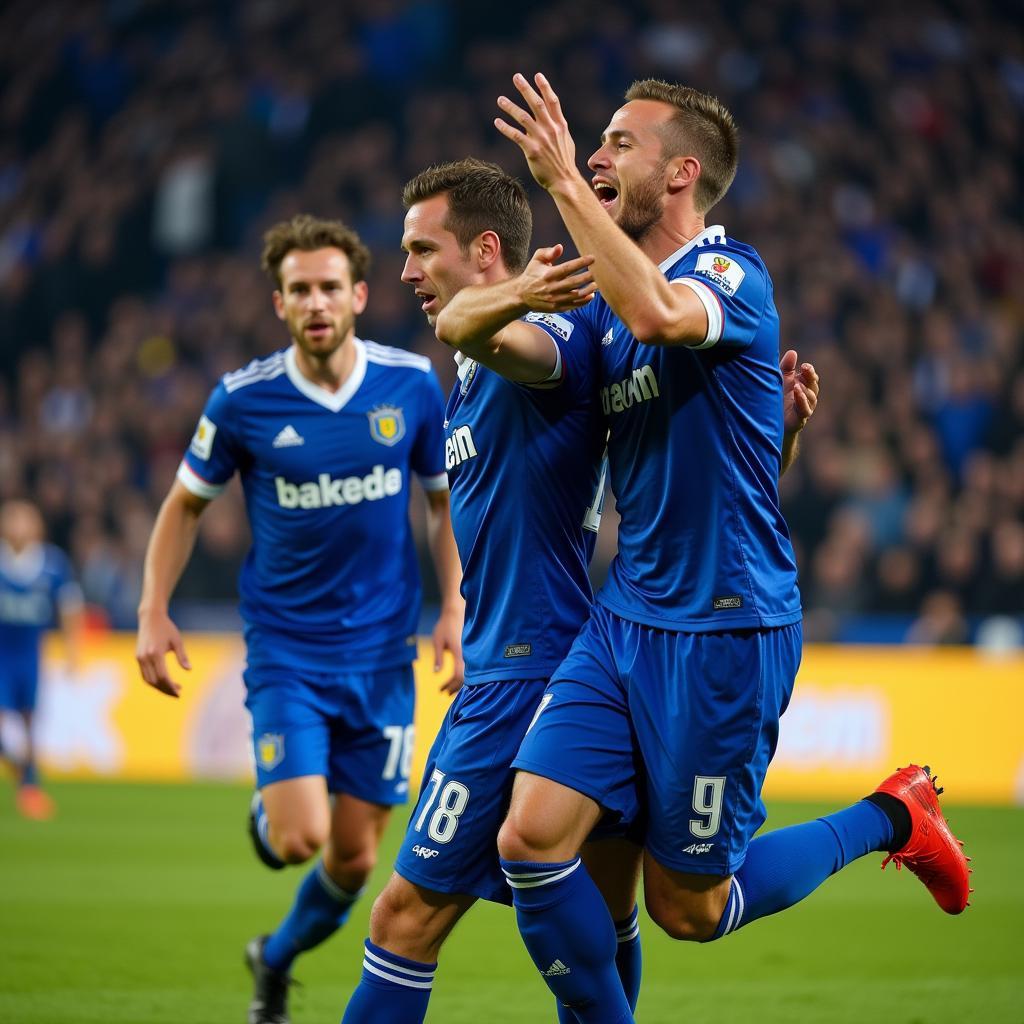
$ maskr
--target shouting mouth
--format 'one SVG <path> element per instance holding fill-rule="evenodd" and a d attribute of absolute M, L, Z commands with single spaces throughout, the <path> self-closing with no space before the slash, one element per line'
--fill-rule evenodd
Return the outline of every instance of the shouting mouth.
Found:
<path fill-rule="evenodd" d="M 593 185 L 593 190 L 599 202 L 603 208 L 608 209 L 617 201 L 619 193 L 615 187 L 604 181 L 596 181 Z"/>

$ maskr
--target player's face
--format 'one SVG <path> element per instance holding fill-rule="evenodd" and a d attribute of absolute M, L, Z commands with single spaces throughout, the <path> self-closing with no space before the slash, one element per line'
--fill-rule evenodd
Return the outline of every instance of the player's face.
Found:
<path fill-rule="evenodd" d="M 667 190 L 666 172 L 667 162 L 659 129 L 671 116 L 671 108 L 661 102 L 635 99 L 616 111 L 602 137 L 601 146 L 589 159 L 588 166 L 594 173 L 592 185 L 602 206 L 631 238 L 640 241 L 662 216 Z"/>
<path fill-rule="evenodd" d="M 20 501 L 11 501 L 4 505 L 0 511 L 0 536 L 14 551 L 19 551 L 30 545 L 42 541 L 44 532 L 41 515 L 34 505 Z"/>
<path fill-rule="evenodd" d="M 430 325 L 434 326 L 438 315 L 457 292 L 469 285 L 480 281 L 478 270 L 468 253 L 464 253 L 454 235 L 444 227 L 448 209 L 447 196 L 442 194 L 431 197 L 410 207 L 406 215 L 402 246 L 407 256 L 401 280 L 412 286 Z"/>
<path fill-rule="evenodd" d="M 293 250 L 286 255 L 280 266 L 281 288 L 273 294 L 276 313 L 285 322 L 294 341 L 307 355 L 322 359 L 328 358 L 353 334 L 356 317 L 366 306 L 367 290 L 365 282 L 352 282 L 348 256 L 342 251 L 334 247 L 310 251 Z"/>

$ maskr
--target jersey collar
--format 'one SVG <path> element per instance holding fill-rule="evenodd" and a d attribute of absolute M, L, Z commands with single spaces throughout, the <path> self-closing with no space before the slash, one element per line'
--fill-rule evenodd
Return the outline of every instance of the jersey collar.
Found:
<path fill-rule="evenodd" d="M 367 354 L 363 340 L 353 337 L 352 343 L 355 347 L 355 361 L 352 371 L 338 392 L 332 392 L 305 377 L 297 365 L 294 346 L 290 347 L 285 354 L 284 360 L 287 376 L 298 391 L 314 402 L 333 412 L 338 412 L 350 401 L 361 385 L 365 376 L 367 363 Z"/>
<path fill-rule="evenodd" d="M 27 584 L 35 580 L 41 573 L 44 567 L 45 555 L 42 544 L 30 544 L 18 554 L 4 541 L 0 541 L 0 566 L 8 577 L 20 584 Z"/>
<path fill-rule="evenodd" d="M 659 270 L 664 274 L 677 262 L 693 248 L 711 244 L 717 244 L 724 243 L 726 239 L 725 228 L 720 225 L 714 225 L 707 228 L 669 256 L 659 264 Z"/>

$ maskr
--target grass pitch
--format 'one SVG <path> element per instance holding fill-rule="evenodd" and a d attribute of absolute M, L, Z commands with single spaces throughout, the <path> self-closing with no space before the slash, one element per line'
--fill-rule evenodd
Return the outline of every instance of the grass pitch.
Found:
<path fill-rule="evenodd" d="M 301 869 L 271 874 L 252 856 L 244 829 L 249 792 L 239 786 L 86 784 L 53 785 L 60 810 L 56 820 L 42 825 L 17 818 L 9 786 L 0 790 L 0 1021 L 4 1024 L 228 1024 L 244 1022 L 250 987 L 241 952 L 248 937 L 273 927 L 289 906 Z M 676 945 L 644 921 L 645 979 L 637 1016 L 642 1024 L 753 1022 L 760 1024 L 1022 1024 L 1024 1018 L 1024 876 L 1019 867 L 1024 838 L 1024 810 L 953 808 L 949 816 L 974 857 L 976 897 L 960 919 L 944 916 L 912 875 L 878 870 L 880 856 L 868 856 L 831 880 L 802 905 L 709 946 Z M 433 1024 L 541 1024 L 554 1021 L 550 998 L 521 945 L 510 910 L 480 903 L 458 927 L 443 954 L 427 1021 Z M 336 1024 L 359 974 L 371 896 L 358 905 L 344 931 L 298 961 L 295 972 L 304 985 L 292 995 L 293 1024 Z M 771 807 L 770 827 L 807 819 L 826 808 L 788 803 Z M 389 830 L 371 894 L 383 884 L 405 821 L 400 813 Z"/>

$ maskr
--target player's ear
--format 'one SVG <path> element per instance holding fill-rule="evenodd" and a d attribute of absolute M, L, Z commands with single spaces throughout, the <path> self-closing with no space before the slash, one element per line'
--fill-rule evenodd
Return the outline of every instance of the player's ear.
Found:
<path fill-rule="evenodd" d="M 275 290 L 272 294 L 272 299 L 275 312 L 278 318 L 283 321 L 286 317 L 285 311 L 284 298 L 280 290 Z"/>
<path fill-rule="evenodd" d="M 500 259 L 501 249 L 500 240 L 496 232 L 488 230 L 481 233 L 474 242 L 474 248 L 480 271 L 487 270 Z"/>
<path fill-rule="evenodd" d="M 360 315 L 365 310 L 368 300 L 368 286 L 366 281 L 358 281 L 353 286 L 353 311 L 355 315 Z"/>
<path fill-rule="evenodd" d="M 695 157 L 691 155 L 674 157 L 668 163 L 666 170 L 668 191 L 673 194 L 678 193 L 688 186 L 694 185 L 701 172 L 701 166 L 699 160 Z"/>

